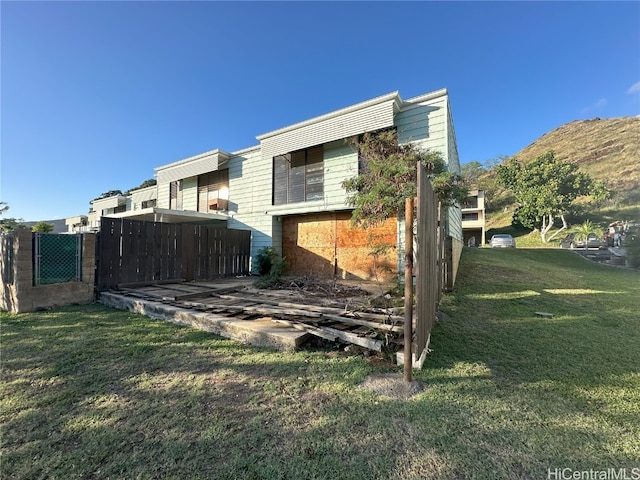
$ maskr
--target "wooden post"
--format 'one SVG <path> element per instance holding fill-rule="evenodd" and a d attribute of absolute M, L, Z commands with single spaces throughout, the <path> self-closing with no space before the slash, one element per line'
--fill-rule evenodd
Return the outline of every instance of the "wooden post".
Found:
<path fill-rule="evenodd" d="M 412 360 L 413 300 L 413 247 L 414 199 L 413 197 L 405 199 L 405 255 L 404 276 L 405 280 L 404 303 L 405 312 L 404 329 L 404 379 L 407 383 L 412 381 Z"/>

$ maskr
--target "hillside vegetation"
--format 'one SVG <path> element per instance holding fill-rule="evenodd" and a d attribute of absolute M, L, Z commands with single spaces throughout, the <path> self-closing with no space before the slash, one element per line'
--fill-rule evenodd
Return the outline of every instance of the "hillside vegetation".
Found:
<path fill-rule="evenodd" d="M 578 163 L 581 169 L 596 179 L 605 181 L 608 187 L 615 192 L 614 200 L 621 205 L 640 204 L 640 117 L 622 117 L 620 118 L 582 120 L 574 121 L 563 125 L 547 133 L 515 155 L 519 159 L 526 162 L 534 159 L 550 150 L 554 151 L 557 157 L 569 161 Z"/>
<path fill-rule="evenodd" d="M 547 133 L 513 156 L 526 163 L 549 151 L 554 151 L 557 158 L 578 163 L 581 171 L 588 173 L 593 179 L 602 180 L 613 193 L 612 199 L 599 206 L 585 205 L 573 212 L 569 212 L 568 219 L 572 225 L 576 225 L 588 219 L 602 227 L 612 221 L 620 219 L 640 221 L 640 117 L 621 117 L 621 118 L 578 120 L 563 125 Z M 489 200 L 487 228 L 503 230 L 510 225 L 512 213 L 515 207 L 513 196 L 497 184 L 495 169 L 490 169 L 479 179 L 479 188 L 484 189 Z"/>

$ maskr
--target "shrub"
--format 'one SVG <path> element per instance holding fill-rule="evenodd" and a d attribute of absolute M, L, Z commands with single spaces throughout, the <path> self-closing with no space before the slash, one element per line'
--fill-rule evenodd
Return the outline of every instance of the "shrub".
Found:
<path fill-rule="evenodd" d="M 270 273 L 274 264 L 274 260 L 278 258 L 277 252 L 271 247 L 263 247 L 258 253 L 256 257 L 256 261 L 257 265 L 258 273 L 262 276 L 266 275 Z"/>
<path fill-rule="evenodd" d="M 261 278 L 255 281 L 254 284 L 257 288 L 271 288 L 275 286 L 286 271 L 288 266 L 285 259 L 279 256 L 277 252 L 271 247 L 266 247 L 261 249 L 256 257 L 256 261 Z"/>

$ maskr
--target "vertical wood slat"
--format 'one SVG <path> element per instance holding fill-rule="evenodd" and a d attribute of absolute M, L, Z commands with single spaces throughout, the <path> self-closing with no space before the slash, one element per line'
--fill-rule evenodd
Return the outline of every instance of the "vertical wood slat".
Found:
<path fill-rule="evenodd" d="M 97 282 L 99 290 L 105 290 L 120 283 L 156 281 L 177 278 L 188 280 L 206 280 L 218 277 L 249 274 L 251 232 L 222 229 L 217 227 L 188 224 L 170 224 L 121 219 L 103 218 L 98 245 L 98 269 Z"/>
<path fill-rule="evenodd" d="M 150 281 L 156 281 L 162 279 L 162 259 L 160 254 L 162 247 L 162 240 L 160 228 L 160 225 L 156 223 L 152 223 L 152 237 L 148 241 L 148 245 L 152 244 L 153 246 L 150 252 L 153 260 L 153 272 L 150 278 Z"/>
<path fill-rule="evenodd" d="M 181 224 L 181 247 L 179 250 L 182 255 L 182 276 L 186 281 L 190 281 L 194 280 L 194 262 L 195 258 L 194 253 L 194 232 L 193 225 L 189 224 Z"/>
<path fill-rule="evenodd" d="M 158 226 L 158 231 L 155 235 L 159 236 L 160 240 L 160 248 L 158 252 L 154 252 L 154 254 L 157 254 L 159 259 L 159 278 L 153 280 L 162 280 L 168 278 L 168 264 L 167 260 L 168 252 L 168 224 L 159 223 Z"/>
<path fill-rule="evenodd" d="M 154 251 L 154 226 L 153 222 L 140 222 L 143 233 L 140 240 L 142 245 L 141 251 L 144 256 L 144 279 L 153 279 L 155 270 L 154 257 L 153 253 Z"/>
<path fill-rule="evenodd" d="M 145 277 L 144 252 L 140 250 L 144 248 L 144 244 L 141 237 L 141 230 L 144 226 L 138 222 L 134 222 L 131 229 L 132 233 L 133 241 L 132 255 L 135 259 L 136 264 L 135 269 L 136 277 Z"/>
<path fill-rule="evenodd" d="M 168 264 L 167 271 L 167 278 L 181 278 L 181 273 L 177 269 L 177 260 L 176 256 L 177 252 L 176 245 L 176 224 L 168 224 L 168 234 L 167 238 L 168 242 L 167 260 Z"/>
<path fill-rule="evenodd" d="M 108 288 L 117 276 L 120 271 L 120 252 L 121 232 L 122 224 L 114 219 L 103 218 L 100 235 L 100 252 L 99 263 L 100 271 L 98 277 L 99 279 L 98 284 L 99 288 Z"/>
<path fill-rule="evenodd" d="M 134 243 L 133 239 L 132 228 L 133 226 L 130 220 L 123 220 L 122 225 L 122 235 L 121 264 L 122 275 L 125 279 L 124 282 L 133 282 L 136 278 L 136 263 L 137 259 L 132 255 L 124 255 L 122 252 L 132 252 Z"/>
<path fill-rule="evenodd" d="M 198 263 L 198 269 L 197 278 L 208 278 L 208 236 L 208 232 L 207 228 L 203 226 L 198 227 L 199 233 Z"/>
<path fill-rule="evenodd" d="M 416 289 L 415 352 L 416 358 L 420 358 L 423 352 L 428 346 L 429 338 L 436 316 L 436 307 L 440 297 L 441 279 L 441 274 L 438 268 L 438 258 L 440 254 L 438 223 L 438 200 L 427 177 L 425 167 L 418 162 L 418 197 L 417 220 L 417 246 L 416 259 L 418 266 L 418 272 L 416 280 Z"/>

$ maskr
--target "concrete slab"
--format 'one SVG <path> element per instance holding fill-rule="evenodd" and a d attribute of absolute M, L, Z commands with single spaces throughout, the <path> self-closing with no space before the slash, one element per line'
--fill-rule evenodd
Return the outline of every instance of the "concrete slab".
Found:
<path fill-rule="evenodd" d="M 99 301 L 104 304 L 122 310 L 128 310 L 133 312 L 210 332 L 248 344 L 282 350 L 298 349 L 307 339 L 310 335 L 293 328 L 273 322 L 269 317 L 265 317 L 251 320 L 242 320 L 211 313 L 205 313 L 152 301 L 129 297 L 111 292 L 104 292 L 99 294 Z"/>

